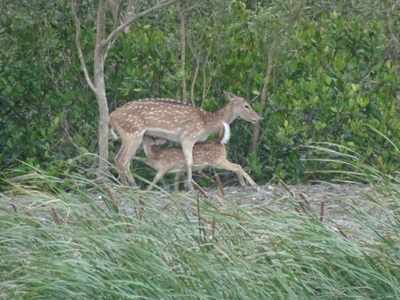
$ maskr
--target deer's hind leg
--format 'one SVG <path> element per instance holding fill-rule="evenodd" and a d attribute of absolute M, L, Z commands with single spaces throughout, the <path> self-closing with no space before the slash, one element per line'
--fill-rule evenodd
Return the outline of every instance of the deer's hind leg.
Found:
<path fill-rule="evenodd" d="M 115 162 L 117 170 L 121 179 L 124 184 L 135 185 L 135 181 L 130 170 L 130 162 L 134 156 L 136 152 L 140 146 L 143 138 L 143 133 L 133 134 L 125 135 L 121 138 L 122 142 L 121 148 L 115 158 Z"/>
<path fill-rule="evenodd" d="M 193 190 L 192 177 L 193 156 L 193 150 L 194 142 L 190 141 L 183 141 L 182 144 L 182 148 L 186 162 L 187 174 L 187 186 L 188 190 L 192 191 Z"/>

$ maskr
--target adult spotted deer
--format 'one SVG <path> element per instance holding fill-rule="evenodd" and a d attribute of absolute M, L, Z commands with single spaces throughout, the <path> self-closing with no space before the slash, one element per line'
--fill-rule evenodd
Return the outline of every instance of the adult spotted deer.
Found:
<path fill-rule="evenodd" d="M 129 170 L 130 162 L 142 142 L 144 135 L 170 140 L 181 144 L 187 168 L 188 189 L 192 190 L 192 174 L 193 156 L 192 151 L 194 144 L 200 141 L 205 141 L 210 134 L 215 133 L 226 124 L 228 125 L 237 118 L 241 118 L 249 122 L 255 123 L 262 119 L 251 107 L 247 101 L 243 98 L 227 92 L 225 92 L 225 96 L 230 100 L 224 107 L 215 112 L 208 112 L 196 107 L 179 103 L 173 102 L 169 99 L 143 99 L 139 101 L 132 101 L 127 103 L 113 111 L 110 116 L 110 125 L 118 134 L 122 141 L 121 147 L 115 158 L 116 166 L 121 179 L 125 183 L 134 183 L 133 177 Z"/>
<path fill-rule="evenodd" d="M 175 148 L 161 148 L 157 146 L 167 141 L 145 136 L 143 140 L 143 146 L 146 157 L 145 163 L 157 171 L 157 173 L 152 182 L 147 189 L 149 190 L 166 174 L 172 172 L 181 173 L 185 171 L 185 158 L 182 149 L 174 147 Z M 230 162 L 227 158 L 226 148 L 224 144 L 228 141 L 225 137 L 221 142 L 211 141 L 213 142 L 201 142 L 194 145 L 193 150 L 193 169 L 202 169 L 206 167 L 213 167 L 230 171 L 235 172 L 239 179 L 240 184 L 244 187 L 245 183 L 243 177 L 247 180 L 250 185 L 255 186 L 256 184 L 250 176 L 244 171 L 240 165 Z"/>

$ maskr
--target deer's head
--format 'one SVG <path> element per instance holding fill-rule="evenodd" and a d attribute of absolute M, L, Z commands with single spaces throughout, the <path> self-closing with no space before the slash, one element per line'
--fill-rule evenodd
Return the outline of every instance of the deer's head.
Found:
<path fill-rule="evenodd" d="M 242 97 L 233 94 L 229 92 L 224 92 L 224 94 L 230 102 L 233 108 L 233 114 L 238 117 L 252 123 L 257 123 L 263 118 L 257 114 L 252 108 L 248 102 Z"/>

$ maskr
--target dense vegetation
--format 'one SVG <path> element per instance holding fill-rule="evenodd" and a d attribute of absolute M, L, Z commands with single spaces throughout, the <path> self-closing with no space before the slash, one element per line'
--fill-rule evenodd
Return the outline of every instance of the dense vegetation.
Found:
<path fill-rule="evenodd" d="M 106 80 L 108 101 L 111 110 L 129 100 L 150 96 L 180 98 L 182 76 L 187 80 L 187 98 L 191 98 L 193 85 L 193 103 L 212 111 L 223 105 L 222 90 L 229 90 L 253 100 L 253 105 L 264 117 L 261 128 L 261 137 L 254 153 L 250 151 L 252 128 L 242 122 L 235 122 L 230 147 L 231 159 L 250 167 L 253 175 L 259 181 L 268 180 L 274 176 L 293 181 L 302 181 L 314 175 L 306 175 L 303 160 L 311 151 L 303 146 L 315 142 L 332 142 L 344 145 L 364 154 L 364 160 L 378 164 L 380 169 L 391 172 L 399 168 L 400 161 L 393 148 L 375 129 L 398 144 L 400 136 L 399 99 L 399 54 L 398 32 L 394 31 L 400 20 L 397 6 L 389 1 L 294 1 L 207 1 L 196 3 L 187 1 L 187 30 L 186 69 L 183 74 L 179 64 L 179 22 L 175 5 L 135 22 L 129 32 L 120 37 L 111 51 L 106 66 Z M 6 170 L 24 161 L 48 169 L 56 174 L 67 172 L 71 167 L 66 160 L 87 152 L 96 153 L 97 106 L 83 78 L 74 42 L 75 30 L 67 1 L 3 1 L 0 37 L 2 48 L 0 52 L 0 137 L 0 169 Z M 82 41 L 87 60 L 91 61 L 94 32 L 95 2 L 83 1 Z M 259 98 L 269 64 L 271 72 L 267 85 L 267 96 L 265 104 Z M 318 163 L 306 166 L 310 172 L 319 168 Z"/>
<path fill-rule="evenodd" d="M 360 202 L 343 199 L 343 212 L 355 226 L 348 229 L 327 221 L 307 206 L 308 195 L 289 193 L 273 200 L 279 209 L 272 209 L 266 199 L 245 201 L 240 205 L 228 199 L 221 205 L 194 193 L 146 192 L 107 181 L 94 181 L 98 160 L 97 136 L 99 113 L 95 95 L 85 80 L 76 45 L 76 15 L 81 20 L 80 41 L 89 71 L 93 75 L 93 50 L 96 37 L 96 9 L 99 4 L 122 2 L 142 11 L 159 1 L 82 0 L 78 1 L 2 0 L 0 4 L 0 218 L 0 299 L 394 299 L 400 298 L 399 245 L 400 207 L 398 170 L 400 166 L 400 35 L 400 3 L 390 0 L 225 0 L 179 1 L 137 20 L 115 40 L 106 60 L 105 75 L 107 100 L 111 110 L 128 101 L 146 97 L 167 97 L 189 102 L 208 110 L 215 110 L 224 104 L 223 91 L 227 90 L 246 97 L 264 118 L 259 128 L 240 121 L 233 123 L 229 152 L 230 158 L 247 168 L 259 184 L 268 181 L 297 183 L 315 179 L 345 178 L 369 184 L 371 193 Z M 137 162 L 135 166 L 138 175 L 148 179 L 152 175 Z M 107 27 L 120 20 L 107 11 Z M 111 155 L 115 155 L 118 145 L 110 142 Z M 71 12 L 72 1 L 79 7 L 77 14 Z"/>
<path fill-rule="evenodd" d="M 100 186 L 84 177 L 70 177 L 70 191 L 64 192 L 64 180 L 39 172 L 33 172 L 27 176 L 10 179 L 12 185 L 6 193 L 0 195 L 0 299 L 263 299 L 396 299 L 400 297 L 399 247 L 400 217 L 399 183 L 368 166 L 364 166 L 364 177 L 381 183 L 362 200 L 343 199 L 343 213 L 354 225 L 350 227 L 343 223 L 321 221 L 319 212 L 308 209 L 305 200 L 290 193 L 273 201 L 245 201 L 240 205 L 228 199 L 223 206 L 189 195 L 152 193 L 112 186 Z M 141 200 L 146 204 L 142 218 L 137 217 L 137 208 Z M 37 187 L 47 185 L 50 190 L 43 192 Z M 283 207 L 277 209 L 273 202 Z"/>

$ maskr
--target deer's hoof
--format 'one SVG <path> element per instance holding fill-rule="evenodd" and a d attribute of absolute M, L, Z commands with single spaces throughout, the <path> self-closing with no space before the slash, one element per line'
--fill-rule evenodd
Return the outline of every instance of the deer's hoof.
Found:
<path fill-rule="evenodd" d="M 137 187 L 137 185 L 135 181 L 134 181 L 128 180 L 130 181 L 127 181 L 126 185 L 132 187 Z"/>
<path fill-rule="evenodd" d="M 187 191 L 191 191 L 190 192 L 194 190 L 193 185 L 194 184 L 190 181 L 185 181 L 184 184 L 184 186 Z"/>

